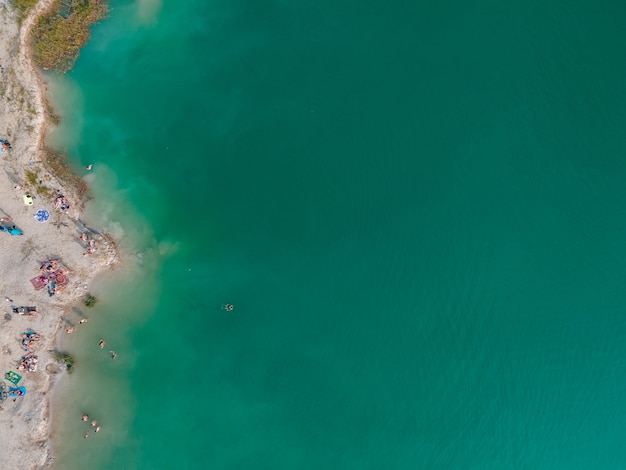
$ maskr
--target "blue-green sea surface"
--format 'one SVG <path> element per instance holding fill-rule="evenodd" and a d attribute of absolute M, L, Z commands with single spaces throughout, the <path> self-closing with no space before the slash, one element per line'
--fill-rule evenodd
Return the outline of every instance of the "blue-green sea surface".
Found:
<path fill-rule="evenodd" d="M 62 338 L 62 346 L 77 357 L 77 372 L 62 381 L 55 395 L 56 466 L 60 469 L 504 469 L 620 469 L 626 460 L 626 159 L 626 62 L 626 10 L 621 2 L 472 2 L 374 1 L 112 0 L 110 18 L 93 27 L 93 36 L 71 73 L 51 79 L 50 90 L 64 121 L 50 139 L 68 150 L 76 172 L 93 163 L 88 179 L 96 197 L 85 216 L 118 237 L 125 263 L 90 287 L 101 299 L 78 334 Z M 83 411 L 100 422 L 103 430 L 84 441 Z"/>

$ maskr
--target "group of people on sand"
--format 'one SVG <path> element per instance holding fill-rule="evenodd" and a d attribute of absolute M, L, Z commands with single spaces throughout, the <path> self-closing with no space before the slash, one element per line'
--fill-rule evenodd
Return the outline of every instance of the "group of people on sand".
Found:
<path fill-rule="evenodd" d="M 51 260 L 46 260 L 42 261 L 40 268 L 42 271 L 50 273 L 56 271 L 58 268 L 58 259 L 49 259 Z"/>
<path fill-rule="evenodd" d="M 33 348 L 35 343 L 41 339 L 41 337 L 38 333 L 27 331 L 29 332 L 24 332 L 22 335 L 22 349 L 28 351 L 28 350 Z"/>
<path fill-rule="evenodd" d="M 69 202 L 67 198 L 61 194 L 57 194 L 54 200 L 54 204 L 56 209 L 64 212 L 68 210 L 70 207 Z"/>
<path fill-rule="evenodd" d="M 21 357 L 21 361 L 17 368 L 22 371 L 33 372 L 37 370 L 38 357 L 31 352 Z"/>
<path fill-rule="evenodd" d="M 67 284 L 68 280 L 64 272 L 59 269 L 59 263 L 58 259 L 51 259 L 49 260 L 45 260 L 41 262 L 40 267 L 41 274 L 32 279 L 31 282 L 37 291 L 46 287 L 49 296 L 51 297 L 64 288 Z"/>
<path fill-rule="evenodd" d="M 94 429 L 94 432 L 98 433 L 101 429 L 96 420 L 92 420 L 90 424 Z M 89 422 L 89 417 L 87 413 L 83 414 L 81 420 L 84 422 Z M 86 432 L 83 436 L 86 440 L 89 436 L 89 432 Z"/>
<path fill-rule="evenodd" d="M 64 272 L 59 269 L 59 259 L 42 260 L 40 267 L 42 274 L 33 279 L 31 282 L 36 281 L 40 284 L 41 288 L 46 287 L 49 296 L 52 297 L 66 285 L 68 281 Z M 36 290 L 40 287 L 35 286 Z"/>
<path fill-rule="evenodd" d="M 82 256 L 89 256 L 94 253 L 96 252 L 96 242 L 87 232 L 83 232 L 81 236 L 81 240 L 85 243 L 86 252 L 82 254 L 84 255 Z"/>

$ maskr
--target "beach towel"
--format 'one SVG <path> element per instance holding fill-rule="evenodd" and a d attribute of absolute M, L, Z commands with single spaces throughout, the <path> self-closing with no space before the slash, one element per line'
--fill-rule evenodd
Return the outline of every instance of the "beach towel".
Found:
<path fill-rule="evenodd" d="M 50 275 L 50 278 L 54 279 L 57 286 L 58 287 L 62 287 L 66 286 L 69 282 L 69 279 L 64 274 L 61 270 L 57 270 Z"/>
<path fill-rule="evenodd" d="M 50 217 L 50 215 L 48 211 L 43 209 L 39 210 L 35 213 L 34 217 L 38 222 L 43 223 L 48 221 Z"/>
<path fill-rule="evenodd" d="M 47 279 L 43 276 L 38 276 L 36 277 L 31 279 L 30 281 L 33 286 L 36 290 L 40 290 L 44 288 L 46 284 L 45 279 Z"/>
<path fill-rule="evenodd" d="M 11 382 L 15 385 L 19 383 L 22 378 L 22 376 L 13 371 L 8 371 L 10 372 L 5 373 L 5 379 Z"/>
<path fill-rule="evenodd" d="M 26 388 L 22 386 L 18 387 L 9 387 L 8 394 L 9 397 L 17 397 L 24 396 L 26 393 Z"/>

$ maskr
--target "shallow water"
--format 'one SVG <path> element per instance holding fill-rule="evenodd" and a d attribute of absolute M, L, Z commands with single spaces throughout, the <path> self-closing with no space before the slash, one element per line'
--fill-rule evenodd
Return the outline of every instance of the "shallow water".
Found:
<path fill-rule="evenodd" d="M 576 1 L 561 9 L 534 2 L 518 5 L 449 3 L 425 6 L 408 2 L 329 2 L 113 1 L 111 17 L 94 28 L 93 37 L 73 71 L 52 88 L 65 120 L 53 140 L 68 149 L 78 172 L 89 162 L 96 199 L 88 214 L 122 239 L 128 267 L 99 281 L 93 289 L 102 298 L 82 333 L 63 340 L 80 361 L 77 372 L 61 386 L 63 409 L 58 421 L 58 468 L 416 468 L 619 468 L 626 456 L 624 390 L 624 250 L 625 145 L 618 133 L 625 123 L 624 65 L 618 60 L 626 42 L 620 30 L 626 13 L 616 1 L 599 10 Z M 84 410 L 103 422 L 102 435 L 82 441 Z M 115 362 L 96 346 L 101 337 L 119 353 Z M 231 314 L 220 308 L 228 301 L 236 306 Z"/>

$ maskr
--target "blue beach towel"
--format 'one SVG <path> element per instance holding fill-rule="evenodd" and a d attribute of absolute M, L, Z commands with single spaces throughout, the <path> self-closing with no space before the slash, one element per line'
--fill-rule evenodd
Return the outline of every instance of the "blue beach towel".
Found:
<path fill-rule="evenodd" d="M 9 387 L 8 396 L 11 397 L 15 397 L 24 396 L 26 393 L 26 388 L 22 386 L 18 387 Z"/>
<path fill-rule="evenodd" d="M 38 222 L 43 223 L 49 220 L 50 216 L 49 212 L 47 210 L 41 209 L 43 210 L 39 210 L 35 213 L 34 217 Z"/>

